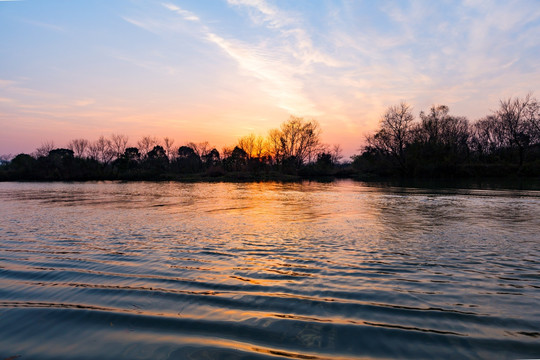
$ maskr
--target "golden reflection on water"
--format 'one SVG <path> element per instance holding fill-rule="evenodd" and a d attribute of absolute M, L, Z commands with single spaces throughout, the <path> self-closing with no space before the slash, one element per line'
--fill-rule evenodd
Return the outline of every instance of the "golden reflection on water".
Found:
<path fill-rule="evenodd" d="M 38 184 L 0 184 L 0 214 L 4 220 L 0 225 L 0 318 L 14 331 L 0 331 L 0 349 L 8 344 L 21 353 L 30 346 L 46 343 L 91 351 L 82 341 L 64 339 L 67 332 L 86 332 L 104 348 L 111 356 L 126 358 L 143 350 L 162 359 L 159 348 L 171 355 L 181 347 L 195 358 L 245 354 L 304 359 L 425 356 L 425 349 L 436 349 L 438 357 L 447 357 L 458 349 L 464 357 L 474 358 L 478 353 L 501 354 L 488 348 L 494 344 L 503 344 L 506 348 L 537 349 L 532 344 L 537 337 L 534 297 L 538 295 L 538 241 L 540 203 L 538 194 L 512 194 L 471 191 L 435 191 L 385 188 L 348 181 L 332 183 L 134 183 Z M 42 321 L 33 322 L 35 312 Z"/>

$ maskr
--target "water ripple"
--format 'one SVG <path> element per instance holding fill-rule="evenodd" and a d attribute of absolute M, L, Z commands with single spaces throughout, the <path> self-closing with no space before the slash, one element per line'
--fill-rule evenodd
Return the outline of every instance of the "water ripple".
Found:
<path fill-rule="evenodd" d="M 182 184 L 170 183 L 0 184 L 0 323 L 0 358 L 59 359 L 260 359 L 487 358 L 534 358 L 540 355 L 540 315 L 537 301 L 540 296 L 540 219 L 530 215 L 540 213 L 540 194 L 536 192 L 514 192 L 462 190 L 433 192 L 399 188 L 380 188 L 347 181 L 328 184 Z"/>

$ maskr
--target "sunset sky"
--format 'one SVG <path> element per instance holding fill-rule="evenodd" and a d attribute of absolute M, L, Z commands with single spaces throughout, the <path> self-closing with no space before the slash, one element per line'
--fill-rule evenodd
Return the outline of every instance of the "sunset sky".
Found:
<path fill-rule="evenodd" d="M 69 140 L 82 137 L 91 140 L 116 133 L 128 135 L 133 146 L 142 135 L 176 138 L 176 145 L 207 140 L 219 149 L 252 132 L 263 135 L 292 115 L 316 119 L 321 123 L 324 143 L 342 145 L 347 156 L 357 152 L 366 134 L 374 129 L 386 107 L 404 101 L 413 104 L 415 115 L 433 104 L 447 104 L 452 114 L 468 116 L 472 122 L 497 108 L 499 100 L 532 92 L 539 98 L 540 70 L 540 0 L 500 1 L 445 1 L 201 0 L 164 0 L 12 1 L 0 0 L 0 155 L 32 151 L 45 141 L 53 141 L 57 147 L 65 146 Z"/>

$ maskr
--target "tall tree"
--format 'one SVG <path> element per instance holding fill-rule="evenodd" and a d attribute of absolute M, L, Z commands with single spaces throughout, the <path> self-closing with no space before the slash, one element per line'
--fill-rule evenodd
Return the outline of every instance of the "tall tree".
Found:
<path fill-rule="evenodd" d="M 175 140 L 171 138 L 167 137 L 165 137 L 163 138 L 164 144 L 164 148 L 167 156 L 170 160 L 173 154 L 173 147 Z"/>
<path fill-rule="evenodd" d="M 48 156 L 49 152 L 55 148 L 54 143 L 53 141 L 46 141 L 42 143 L 41 146 L 36 149 L 34 154 L 36 158 Z"/>
<path fill-rule="evenodd" d="M 187 146 L 193 149 L 198 156 L 202 158 L 203 157 L 213 148 L 210 146 L 208 141 L 203 141 L 205 142 L 193 143 L 195 142 L 190 142 L 185 146 Z"/>
<path fill-rule="evenodd" d="M 314 158 L 321 144 L 320 139 L 320 135 L 321 131 L 318 122 L 314 120 L 306 120 L 300 117 L 291 116 L 286 122 L 282 123 L 279 129 L 274 129 L 269 132 L 269 141 L 274 157 L 278 162 L 289 161 L 293 161 L 298 168 L 307 161 Z"/>
<path fill-rule="evenodd" d="M 74 156 L 78 158 L 83 158 L 85 155 L 89 144 L 88 140 L 84 139 L 73 139 L 68 145 L 68 149 L 72 150 L 74 152 Z"/>
<path fill-rule="evenodd" d="M 115 153 L 112 147 L 112 142 L 108 139 L 101 135 L 97 140 L 89 144 L 88 149 L 89 157 L 93 159 L 101 162 L 106 165 L 115 157 Z"/>
<path fill-rule="evenodd" d="M 111 139 L 111 146 L 116 158 L 120 158 L 125 151 L 127 146 L 128 141 L 128 137 L 126 135 L 116 134 L 112 134 Z"/>
<path fill-rule="evenodd" d="M 392 156 L 398 163 L 400 167 L 404 169 L 406 165 L 404 152 L 405 148 L 412 140 L 411 126 L 414 120 L 414 116 L 410 105 L 402 102 L 398 105 L 388 107 L 381 119 L 380 124 L 380 129 L 373 135 L 366 138 L 368 146 L 376 149 L 381 152 Z"/>
<path fill-rule="evenodd" d="M 158 145 L 158 139 L 154 137 L 150 136 L 144 136 L 137 142 L 138 148 L 139 150 L 142 156 L 142 157 L 146 158 L 148 154 L 148 153 L 154 146 Z"/>
<path fill-rule="evenodd" d="M 511 148 L 517 149 L 519 161 L 519 165 L 522 166 L 528 149 L 535 137 L 534 129 L 535 125 L 535 120 L 538 115 L 538 101 L 529 94 L 522 99 L 517 97 L 514 99 L 510 98 L 506 100 L 501 100 L 499 110 L 496 111 L 495 116 L 500 123 L 503 131 L 503 135 Z"/>

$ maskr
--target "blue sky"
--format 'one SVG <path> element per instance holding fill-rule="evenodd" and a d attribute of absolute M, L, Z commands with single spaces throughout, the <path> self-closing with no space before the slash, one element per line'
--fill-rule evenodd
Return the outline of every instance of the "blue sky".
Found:
<path fill-rule="evenodd" d="M 237 138 L 251 132 L 264 135 L 292 115 L 314 118 L 322 124 L 324 142 L 342 144 L 348 156 L 362 145 L 364 135 L 375 128 L 385 108 L 402 101 L 412 104 L 416 114 L 434 104 L 447 104 L 453 114 L 468 116 L 473 122 L 497 107 L 499 100 L 537 91 L 540 77 L 540 1 L 319 1 L 315 0 L 279 1 L 250 0 L 164 1 L 123 0 L 117 1 L 22 0 L 0 2 L 0 154 L 30 152 L 46 140 L 63 147 L 70 139 L 84 137 L 92 140 L 102 134 L 121 133 L 129 136 L 133 144 L 144 134 L 175 137 L 178 143 L 207 140 L 216 146 L 233 145 Z"/>

